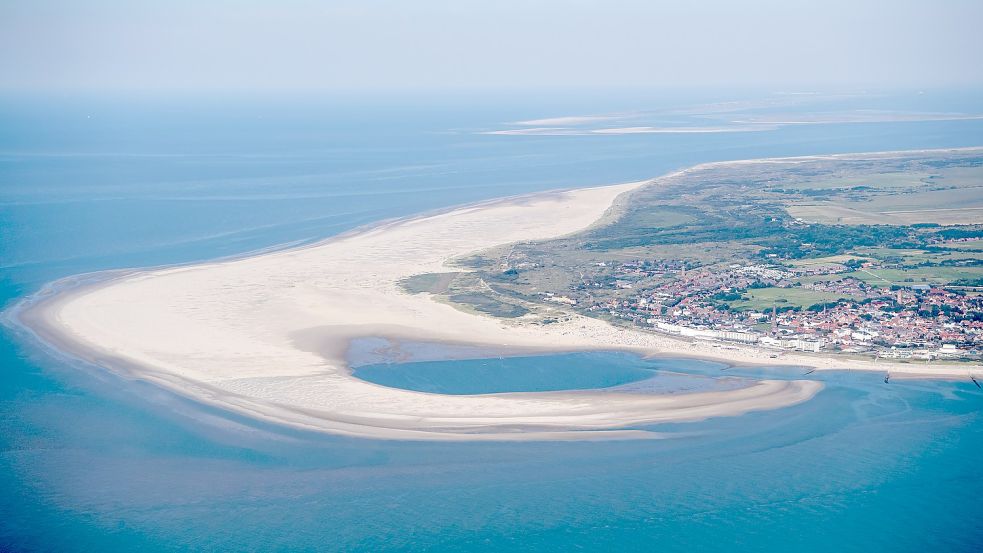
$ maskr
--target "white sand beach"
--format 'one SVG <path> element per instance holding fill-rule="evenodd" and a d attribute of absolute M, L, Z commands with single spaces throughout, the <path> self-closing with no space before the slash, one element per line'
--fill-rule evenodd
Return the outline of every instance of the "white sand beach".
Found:
<path fill-rule="evenodd" d="M 963 376 L 966 368 L 892 365 L 788 354 L 776 359 L 751 348 L 727 350 L 657 334 L 614 327 L 603 321 L 574 315 L 560 324 L 544 325 L 510 321 L 464 312 L 423 294 L 406 294 L 397 283 L 410 275 L 447 271 L 451 259 L 497 245 L 560 236 L 583 229 L 601 217 L 617 196 L 643 184 L 641 182 L 512 198 L 384 224 L 310 246 L 232 260 L 133 272 L 99 283 L 61 291 L 32 304 L 20 314 L 21 320 L 47 342 L 64 351 L 136 379 L 148 380 L 195 399 L 254 416 L 311 429 L 370 438 L 455 440 L 570 439 L 657 437 L 654 433 L 624 428 L 652 423 L 696 420 L 783 407 L 809 400 L 823 385 L 813 380 L 765 380 L 738 390 L 669 395 L 596 391 L 517 393 L 458 396 L 422 393 L 379 386 L 353 377 L 345 361 L 346 346 L 353 338 L 373 336 L 539 350 L 621 349 L 653 354 L 698 356 L 736 363 L 799 365 L 830 369 L 862 369 L 937 376 Z"/>

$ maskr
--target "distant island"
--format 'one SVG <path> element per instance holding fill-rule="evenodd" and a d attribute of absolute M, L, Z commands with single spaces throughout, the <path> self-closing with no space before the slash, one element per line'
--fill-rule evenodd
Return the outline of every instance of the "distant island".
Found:
<path fill-rule="evenodd" d="M 374 225 L 314 245 L 202 264 L 84 276 L 55 283 L 18 307 L 17 318 L 50 346 L 130 378 L 146 380 L 218 407 L 303 428 L 362 437 L 433 440 L 517 440 L 659 438 L 646 425 L 734 415 L 809 401 L 824 385 L 804 376 L 816 369 L 868 370 L 912 377 L 968 379 L 979 365 L 980 319 L 980 179 L 983 150 L 956 150 L 792 158 L 705 164 L 649 181 L 515 197 Z M 399 360 L 409 355 L 402 343 L 428 343 L 450 348 L 472 347 L 492 356 L 556 351 L 617 350 L 647 355 L 707 357 L 732 363 L 802 367 L 803 378 L 751 380 L 736 389 L 674 394 L 594 390 L 457 395 L 424 393 L 375 385 L 352 376 L 347 357 L 352 341 L 367 337 L 384 338 L 386 355 Z"/>

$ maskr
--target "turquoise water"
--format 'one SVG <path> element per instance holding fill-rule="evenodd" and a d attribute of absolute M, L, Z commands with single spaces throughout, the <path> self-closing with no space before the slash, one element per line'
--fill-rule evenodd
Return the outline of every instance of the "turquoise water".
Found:
<path fill-rule="evenodd" d="M 356 367 L 352 374 L 358 378 L 381 385 L 423 392 L 458 395 L 518 392 L 535 392 L 569 390 L 606 389 L 612 392 L 630 392 L 681 393 L 732 389 L 750 384 L 750 380 L 719 375 L 715 378 L 684 372 L 702 363 L 686 360 L 642 359 L 629 354 L 613 352 L 578 352 L 531 356 L 503 356 L 499 357 L 372 364 Z"/>
<path fill-rule="evenodd" d="M 982 392 L 969 382 L 883 382 L 880 375 L 812 374 L 827 386 L 812 402 L 777 411 L 655 428 L 677 437 L 656 441 L 585 443 L 404 443 L 349 439 L 284 429 L 197 405 L 165 392 L 50 356 L 14 328 L 3 327 L 0 347 L 0 551 L 350 550 L 425 549 L 439 551 L 561 550 L 766 551 L 975 551 L 983 548 L 983 484 L 977 468 L 983 451 Z M 806 125 L 759 133 L 582 137 L 505 137 L 472 134 L 507 121 L 554 115 L 676 107 L 733 95 L 613 95 L 368 99 L 249 99 L 5 98 L 0 107 L 0 302 L 6 306 L 57 278 L 86 271 L 193 261 L 322 238 L 376 220 L 508 194 L 643 178 L 702 161 L 766 156 L 983 145 L 983 121 Z M 588 379 L 563 381 L 570 356 L 537 356 L 541 386 L 594 386 L 655 371 L 680 375 L 677 385 L 726 378 L 801 378 L 801 370 L 726 369 L 716 364 L 663 359 L 656 368 L 624 356 L 613 375 L 582 359 Z M 979 94 L 929 93 L 869 98 L 867 108 L 983 112 Z M 431 362 L 428 386 L 452 386 L 451 370 L 487 362 Z M 513 369 L 511 387 L 531 385 Z"/>

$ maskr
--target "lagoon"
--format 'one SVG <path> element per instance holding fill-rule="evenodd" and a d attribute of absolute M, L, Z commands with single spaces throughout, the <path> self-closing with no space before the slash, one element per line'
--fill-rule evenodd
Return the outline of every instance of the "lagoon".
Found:
<path fill-rule="evenodd" d="M 381 385 L 423 392 L 457 395 L 594 389 L 603 388 L 613 392 L 626 392 L 681 393 L 732 389 L 750 384 L 744 379 L 723 377 L 723 373 L 716 378 L 679 372 L 672 369 L 694 364 L 719 365 L 721 369 L 727 369 L 726 365 L 698 361 L 646 359 L 628 353 L 612 352 L 579 352 L 553 355 L 521 356 L 501 356 L 488 358 L 372 364 L 355 367 L 353 374 L 358 378 Z"/>

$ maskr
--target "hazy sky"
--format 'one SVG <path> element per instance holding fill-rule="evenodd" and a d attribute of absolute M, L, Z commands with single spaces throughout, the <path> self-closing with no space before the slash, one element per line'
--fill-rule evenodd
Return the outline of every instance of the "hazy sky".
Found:
<path fill-rule="evenodd" d="M 392 88 L 594 86 L 666 86 L 864 87 L 982 85 L 983 0 L 884 1 L 844 0 L 803 1 L 773 0 L 682 2 L 595 0 L 453 0 L 357 1 L 269 0 L 0 0 L 0 89 L 165 89 L 200 90 L 243 89 L 328 90 Z"/>

